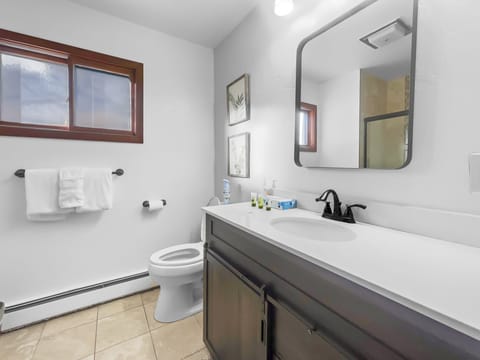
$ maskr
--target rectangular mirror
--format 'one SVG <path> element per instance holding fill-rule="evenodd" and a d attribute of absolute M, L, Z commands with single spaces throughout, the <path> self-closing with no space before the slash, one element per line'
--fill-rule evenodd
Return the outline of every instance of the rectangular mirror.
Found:
<path fill-rule="evenodd" d="M 412 157 L 413 105 L 417 16 L 417 0 L 367 0 L 300 42 L 297 54 L 295 154 L 296 165 L 306 167 L 398 169 L 408 165 Z"/>

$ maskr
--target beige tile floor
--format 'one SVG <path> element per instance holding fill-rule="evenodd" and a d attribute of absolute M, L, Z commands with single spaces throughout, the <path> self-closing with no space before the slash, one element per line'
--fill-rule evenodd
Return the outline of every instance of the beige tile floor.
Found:
<path fill-rule="evenodd" d="M 174 323 L 160 323 L 154 319 L 153 314 L 159 292 L 158 288 L 143 293 L 127 297 L 94 307 L 0 335 L 0 360 L 182 360 L 210 360 L 211 358 L 202 340 L 202 313 Z"/>

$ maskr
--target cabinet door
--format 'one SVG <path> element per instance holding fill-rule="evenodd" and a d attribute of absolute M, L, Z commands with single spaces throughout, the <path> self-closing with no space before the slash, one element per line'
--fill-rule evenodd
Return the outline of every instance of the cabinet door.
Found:
<path fill-rule="evenodd" d="M 280 303 L 269 297 L 268 296 L 269 329 L 271 341 L 271 360 L 333 360 L 355 359 L 357 357 L 351 353 L 330 336 L 309 322 L 285 304 Z"/>
<path fill-rule="evenodd" d="M 205 285 L 205 328 L 204 332 L 205 340 L 216 359 L 221 360 L 266 360 L 266 350 L 263 344 L 264 330 L 263 302 L 258 289 L 217 255 L 207 252 L 204 277 Z"/>

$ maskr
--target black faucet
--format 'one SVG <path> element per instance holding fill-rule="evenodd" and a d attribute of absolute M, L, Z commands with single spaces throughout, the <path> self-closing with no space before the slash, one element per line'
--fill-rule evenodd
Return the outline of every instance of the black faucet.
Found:
<path fill-rule="evenodd" d="M 328 218 L 334 219 L 342 216 L 341 211 L 341 203 L 337 194 L 333 189 L 329 189 L 325 191 L 314 201 L 322 201 L 326 203 L 324 210 L 323 217 Z M 334 203 L 334 208 L 333 213 L 330 206 L 330 202 L 327 201 L 330 194 L 332 194 Z"/>
<path fill-rule="evenodd" d="M 317 201 L 322 201 L 326 203 L 322 216 L 325 218 L 337 221 L 340 221 L 348 223 L 355 223 L 355 221 L 353 213 L 352 208 L 357 207 L 364 209 L 368 208 L 365 205 L 359 204 L 348 205 L 346 208 L 344 213 L 342 215 L 341 204 L 338 195 L 333 189 L 329 189 L 325 191 L 319 197 L 314 200 Z M 331 202 L 327 201 L 330 194 L 333 196 L 333 213 L 329 203 Z"/>

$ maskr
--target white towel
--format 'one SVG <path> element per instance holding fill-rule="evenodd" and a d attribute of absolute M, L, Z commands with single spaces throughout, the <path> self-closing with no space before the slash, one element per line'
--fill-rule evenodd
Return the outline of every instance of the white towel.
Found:
<path fill-rule="evenodd" d="M 112 169 L 84 169 L 84 205 L 75 209 L 77 213 L 89 212 L 112 209 L 113 203 L 113 194 L 112 173 Z"/>
<path fill-rule="evenodd" d="M 58 183 L 58 170 L 54 169 L 41 169 L 29 170 L 27 169 L 25 173 L 25 187 L 26 197 L 27 219 L 34 221 L 55 221 L 65 219 L 67 213 L 73 212 L 73 209 L 61 209 L 58 204 L 58 196 L 59 192 Z"/>
<path fill-rule="evenodd" d="M 59 172 L 59 195 L 58 200 L 60 208 L 72 208 L 79 207 L 84 205 L 84 173 L 83 169 L 79 168 L 62 168 Z"/>

